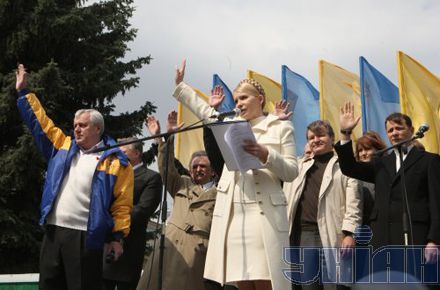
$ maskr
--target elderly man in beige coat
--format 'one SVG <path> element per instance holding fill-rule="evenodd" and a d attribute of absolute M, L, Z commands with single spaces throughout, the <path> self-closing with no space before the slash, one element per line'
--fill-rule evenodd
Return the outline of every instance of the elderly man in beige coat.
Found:
<path fill-rule="evenodd" d="M 352 235 L 361 223 L 361 197 L 358 188 L 358 181 L 343 175 L 339 167 L 337 155 L 333 153 L 334 133 L 332 128 L 328 122 L 319 120 L 310 124 L 307 128 L 307 139 L 314 156 L 302 158 L 299 163 L 299 174 L 293 183 L 284 183 L 284 190 L 289 197 L 288 204 L 288 217 L 290 229 L 291 246 L 340 247 L 342 256 L 347 254 L 349 248 L 356 246 Z M 336 259 L 336 251 L 324 251 L 325 263 L 328 267 L 326 280 L 334 281 L 335 275 L 333 271 Z M 302 285 L 302 289 L 323 289 L 324 287 L 319 280 L 307 285 Z M 326 284 L 325 289 L 334 289 L 340 286 Z"/>
<path fill-rule="evenodd" d="M 211 168 L 209 159 L 204 151 L 194 152 L 191 158 L 189 171 L 191 176 L 181 175 L 177 172 L 174 163 L 174 148 L 173 144 L 174 138 L 170 137 L 166 144 L 162 139 L 156 140 L 159 144 L 158 165 L 160 173 L 165 181 L 166 153 L 166 147 L 169 146 L 168 159 L 168 173 L 167 182 L 168 190 L 174 201 L 173 209 L 166 228 L 162 289 L 167 290 L 208 290 L 219 289 L 218 285 L 204 280 L 203 275 L 212 219 L 216 196 L 215 173 Z M 157 289 L 158 279 L 158 266 L 159 254 L 157 250 L 152 261 L 153 266 L 150 274 L 151 260 L 149 267 L 144 268 L 149 272 L 141 278 L 138 289 Z M 160 133 L 159 122 L 153 117 L 147 117 L 148 129 L 153 136 Z M 168 116 L 168 131 L 175 129 L 177 122 L 177 112 L 171 112 Z"/>

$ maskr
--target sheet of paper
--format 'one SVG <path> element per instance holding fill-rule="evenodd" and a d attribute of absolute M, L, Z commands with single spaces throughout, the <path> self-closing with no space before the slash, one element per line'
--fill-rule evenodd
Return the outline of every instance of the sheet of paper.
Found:
<path fill-rule="evenodd" d="M 223 156 L 228 170 L 237 170 L 244 172 L 250 169 L 258 169 L 263 167 L 258 158 L 244 151 L 242 147 L 245 140 L 250 140 L 256 142 L 256 140 L 249 123 L 245 121 L 241 121 L 237 122 L 226 122 L 210 126 L 212 130 Z"/>

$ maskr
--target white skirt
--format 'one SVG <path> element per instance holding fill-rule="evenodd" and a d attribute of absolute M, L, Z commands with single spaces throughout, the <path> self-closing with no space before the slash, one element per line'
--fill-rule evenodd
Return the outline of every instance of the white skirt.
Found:
<path fill-rule="evenodd" d="M 260 217 L 260 210 L 257 203 L 241 203 L 233 202 L 226 238 L 226 275 L 225 279 L 226 283 L 231 283 L 239 281 L 258 280 L 270 280 L 270 276 L 263 239 L 263 235 L 259 221 Z"/>

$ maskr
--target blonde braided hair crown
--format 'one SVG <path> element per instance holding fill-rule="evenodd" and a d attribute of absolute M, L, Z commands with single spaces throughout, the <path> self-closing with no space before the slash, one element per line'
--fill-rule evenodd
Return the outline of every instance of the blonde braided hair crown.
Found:
<path fill-rule="evenodd" d="M 237 87 L 239 87 L 244 83 L 250 84 L 251 85 L 257 90 L 259 94 L 265 97 L 266 96 L 265 93 L 264 89 L 260 83 L 254 79 L 244 79 L 240 81 Z"/>

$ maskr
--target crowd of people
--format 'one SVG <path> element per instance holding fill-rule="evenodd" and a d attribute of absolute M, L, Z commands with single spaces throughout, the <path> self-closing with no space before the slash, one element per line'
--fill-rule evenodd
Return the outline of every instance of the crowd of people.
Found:
<path fill-rule="evenodd" d="M 66 135 L 50 120 L 36 95 L 27 90 L 27 74 L 23 65 L 19 65 L 16 78 L 17 104 L 23 121 L 29 128 L 48 165 L 41 205 L 41 223 L 45 230 L 40 259 L 40 289 L 119 289 L 177 289 L 221 289 L 260 290 L 309 289 L 345 289 L 354 285 L 338 281 L 338 262 L 351 256 L 360 242 L 355 238 L 360 228 L 372 228 L 370 244 L 374 250 L 389 246 L 417 245 L 423 247 L 423 263 L 438 263 L 440 236 L 440 156 L 426 151 L 417 140 L 383 153 L 386 144 L 376 132 L 368 132 L 353 143 L 351 133 L 358 124 L 360 116 L 355 116 L 353 104 L 347 103 L 341 108 L 339 128 L 333 128 L 326 120 L 316 120 L 307 126 L 307 142 L 303 157 L 296 157 L 294 132 L 287 103 L 277 103 L 275 113 L 265 113 L 266 96 L 263 86 L 253 79 L 242 79 L 232 93 L 240 114 L 228 121 L 247 121 L 255 138 L 240 144 L 243 151 L 258 163 L 257 167 L 246 170 L 229 170 L 210 127 L 204 128 L 204 143 L 206 151 L 186 152 L 191 155 L 187 170 L 175 158 L 173 133 L 183 126 L 177 123 L 177 112 L 171 112 L 167 118 L 167 138 L 155 138 L 159 173 L 152 171 L 142 162 L 143 145 L 132 137 L 120 141 L 131 144 L 100 151 L 103 147 L 118 144 L 104 133 L 104 117 L 97 111 L 89 108 L 75 112 L 73 136 Z M 186 62 L 176 70 L 174 97 L 203 121 L 214 115 L 224 96 L 221 88 L 216 88 L 207 103 L 184 80 Z M 166 226 L 164 248 L 156 247 L 143 268 L 147 224 L 161 200 L 163 181 L 175 204 Z M 414 130 L 410 117 L 401 113 L 391 113 L 384 122 L 390 145 L 397 145 L 413 136 Z M 286 253 L 293 248 L 338 249 L 334 251 L 315 251 L 306 258 L 318 262 L 301 264 L 305 258 L 299 253 L 296 265 Z M 153 115 L 146 118 L 147 129 L 153 137 L 161 133 L 160 123 Z M 335 140 L 335 129 L 340 131 L 341 140 Z M 159 265 L 159 251 L 163 251 L 163 264 Z M 430 283 L 428 288 L 439 288 L 439 283 Z"/>

